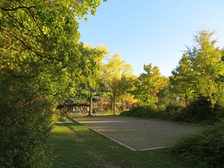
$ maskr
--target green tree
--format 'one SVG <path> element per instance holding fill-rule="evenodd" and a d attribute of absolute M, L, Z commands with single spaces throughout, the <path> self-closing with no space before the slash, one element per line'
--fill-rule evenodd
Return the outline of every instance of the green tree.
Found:
<path fill-rule="evenodd" d="M 18 0 L 0 0 L 0 6 L 0 80 L 0 135 L 1 139 L 0 146 L 0 165 L 4 167 L 48 167 L 48 159 L 44 145 L 46 138 L 50 131 L 52 120 L 52 115 L 57 104 L 75 90 L 76 83 L 74 83 L 74 78 L 79 79 L 83 74 L 82 70 L 86 69 L 83 60 L 83 56 L 80 51 L 78 26 L 77 17 L 81 18 L 90 11 L 93 15 L 100 4 L 100 0 L 82 0 L 84 1 L 73 0 L 69 1 L 65 0 L 56 1 L 34 0 L 26 0 L 22 1 Z"/>
<path fill-rule="evenodd" d="M 199 46 L 197 50 L 197 54 L 195 58 L 194 71 L 197 72 L 197 76 L 195 77 L 197 81 L 197 85 L 195 85 L 198 92 L 201 96 L 208 98 L 208 102 L 209 100 L 213 109 L 219 98 L 218 95 L 221 91 L 223 94 L 223 90 L 220 90 L 220 85 L 224 86 L 223 85 L 222 81 L 221 84 L 219 78 L 222 78 L 224 74 L 224 62 L 220 60 L 222 59 L 222 55 L 221 50 L 217 47 L 215 46 L 217 42 L 217 41 L 211 39 L 214 33 L 213 32 L 211 33 L 207 31 L 201 31 L 197 37 L 196 35 L 196 42 L 197 42 Z"/>
<path fill-rule="evenodd" d="M 195 96 L 195 87 L 196 81 L 194 77 L 193 79 L 194 74 L 193 69 L 194 64 L 193 63 L 193 58 L 191 58 L 188 52 L 187 52 L 183 54 L 183 56 L 179 62 L 179 66 L 173 71 L 172 70 L 172 75 L 170 78 L 170 87 L 173 93 L 177 94 L 179 98 L 184 99 L 185 104 L 186 106 L 188 105 L 190 100 L 193 100 Z"/>
<path fill-rule="evenodd" d="M 93 111 L 93 97 L 100 93 L 100 88 L 102 73 L 102 67 L 103 65 L 102 60 L 107 52 L 107 48 L 104 46 L 100 46 L 96 48 L 92 48 L 92 46 L 90 45 L 84 45 L 81 52 L 85 59 L 83 61 L 85 64 L 86 68 L 83 72 L 84 75 L 80 78 L 80 83 L 79 88 L 80 90 L 81 91 L 76 94 L 81 94 L 85 96 L 88 99 L 90 107 L 89 111 L 89 115 L 92 115 Z"/>
<path fill-rule="evenodd" d="M 164 88 L 165 84 L 165 77 L 161 76 L 160 72 L 158 67 L 154 66 L 153 68 L 152 64 L 148 64 L 150 65 L 144 65 L 144 67 L 145 73 L 140 74 L 140 75 L 137 79 L 135 85 L 134 93 L 135 97 L 145 103 L 154 104 L 158 102 L 158 98 L 157 94 Z"/>
<path fill-rule="evenodd" d="M 173 70 L 173 76 L 171 77 L 174 87 L 180 93 L 180 96 L 185 95 L 185 99 L 192 97 L 192 101 L 193 100 L 198 97 L 205 97 L 209 101 L 211 105 L 211 109 L 213 109 L 215 105 L 219 100 L 223 92 L 223 81 L 222 81 L 224 73 L 224 64 L 222 60 L 223 55 L 222 50 L 216 47 L 217 40 L 212 40 L 213 33 L 204 30 L 199 33 L 199 35 L 195 37 L 196 45 L 193 49 L 188 49 L 184 54 L 178 66 L 174 72 Z"/>

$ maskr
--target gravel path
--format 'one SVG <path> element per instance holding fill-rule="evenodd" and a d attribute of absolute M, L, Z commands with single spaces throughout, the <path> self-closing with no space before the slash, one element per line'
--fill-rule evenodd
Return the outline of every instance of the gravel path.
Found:
<path fill-rule="evenodd" d="M 141 119 L 129 117 L 113 116 L 111 117 L 88 117 L 76 118 L 75 120 L 80 123 L 85 125 L 91 129 L 116 142 L 134 151 L 139 151 L 155 149 L 162 148 L 169 146 L 175 143 L 177 139 L 184 136 L 193 134 L 206 128 L 207 127 L 179 123 L 170 121 L 166 121 L 151 119 Z"/>

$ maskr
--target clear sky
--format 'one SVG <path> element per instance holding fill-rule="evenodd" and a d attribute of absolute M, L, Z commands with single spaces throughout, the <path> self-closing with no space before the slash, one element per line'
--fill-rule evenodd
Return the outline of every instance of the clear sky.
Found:
<path fill-rule="evenodd" d="M 103 2 L 100 7 L 99 7 L 95 16 L 88 16 L 89 20 L 88 22 L 82 21 L 80 22 L 81 42 L 93 44 L 94 46 L 103 45 L 107 46 L 111 54 L 112 55 L 116 53 L 120 54 L 122 58 L 126 63 L 131 64 L 134 70 L 134 74 L 138 75 L 143 72 L 143 65 L 151 63 L 156 66 L 159 66 L 162 74 L 166 76 L 171 75 L 171 71 L 178 65 L 178 62 L 187 46 L 192 46 L 194 37 L 198 31 L 205 29 L 216 32 L 215 36 L 220 41 L 219 46 L 223 47 L 224 41 L 224 0 L 110 0 L 107 2 Z"/>

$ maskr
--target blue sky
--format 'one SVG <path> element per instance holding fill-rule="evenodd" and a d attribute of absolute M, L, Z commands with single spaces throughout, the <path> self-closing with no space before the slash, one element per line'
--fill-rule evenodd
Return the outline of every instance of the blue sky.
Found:
<path fill-rule="evenodd" d="M 171 71 L 178 65 L 178 62 L 187 46 L 192 46 L 194 37 L 198 31 L 205 29 L 216 32 L 215 37 L 220 41 L 219 46 L 223 48 L 224 40 L 224 0 L 140 0 L 110 0 L 107 2 L 103 2 L 100 7 L 99 7 L 95 16 L 88 16 L 88 22 L 80 21 L 80 29 L 81 37 L 80 41 L 86 43 L 93 44 L 94 46 L 103 45 L 107 46 L 111 55 L 118 53 L 126 63 L 131 64 L 134 70 L 134 74 L 138 75 L 143 72 L 143 65 L 151 63 L 156 66 L 159 66 L 162 74 L 166 76 L 171 75 Z"/>

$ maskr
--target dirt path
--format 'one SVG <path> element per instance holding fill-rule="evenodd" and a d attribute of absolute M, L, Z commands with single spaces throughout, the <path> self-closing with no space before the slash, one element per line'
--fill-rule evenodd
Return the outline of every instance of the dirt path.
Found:
<path fill-rule="evenodd" d="M 114 141 L 134 151 L 138 151 L 155 149 L 162 148 L 169 146 L 175 143 L 178 138 L 195 133 L 206 128 L 207 127 L 178 123 L 170 121 L 166 121 L 151 119 L 140 119 L 128 117 L 113 116 L 111 117 L 85 117 L 74 119 L 78 122 L 85 125 L 93 130 Z"/>

